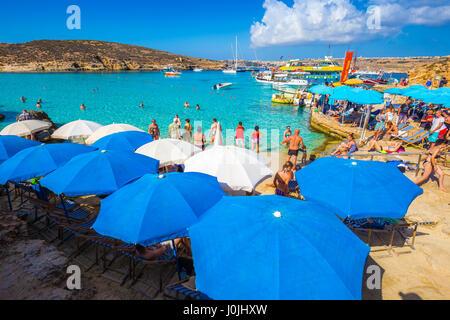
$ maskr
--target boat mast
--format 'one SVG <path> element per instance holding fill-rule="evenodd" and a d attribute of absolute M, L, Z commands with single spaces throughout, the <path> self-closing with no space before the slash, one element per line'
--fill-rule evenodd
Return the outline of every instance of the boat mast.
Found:
<path fill-rule="evenodd" d="M 237 39 L 237 35 L 236 38 L 236 55 L 235 59 L 236 57 L 235 64 L 235 68 L 237 71 L 238 60 L 237 62 L 238 56 L 238 51 L 237 42 L 238 44 Z"/>

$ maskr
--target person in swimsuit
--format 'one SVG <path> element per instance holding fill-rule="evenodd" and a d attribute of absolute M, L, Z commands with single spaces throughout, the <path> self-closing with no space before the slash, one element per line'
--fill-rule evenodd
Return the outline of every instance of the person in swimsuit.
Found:
<path fill-rule="evenodd" d="M 283 135 L 284 139 L 288 139 L 291 135 L 292 137 L 292 134 L 290 126 L 287 126 L 285 131 Z"/>
<path fill-rule="evenodd" d="M 278 171 L 275 176 L 273 182 L 274 187 L 275 185 L 276 191 L 275 189 L 275 194 L 281 196 L 288 196 L 289 194 L 289 183 L 291 180 L 295 180 L 295 176 L 293 170 L 293 163 L 289 161 L 287 161 L 283 166 L 282 170 Z"/>
<path fill-rule="evenodd" d="M 196 110 L 200 110 L 200 107 L 198 103 L 196 106 Z"/>
<path fill-rule="evenodd" d="M 203 133 L 202 132 L 202 127 L 200 126 L 198 126 L 197 131 L 193 136 L 194 144 L 195 146 L 203 151 L 205 150 L 205 147 L 206 139 Z"/>
<path fill-rule="evenodd" d="M 260 139 L 262 136 L 262 135 L 259 130 L 259 127 L 257 126 L 255 126 L 255 128 L 251 136 L 252 144 L 251 150 L 254 151 L 254 150 L 256 146 L 256 152 L 259 153 Z"/>
<path fill-rule="evenodd" d="M 178 115 L 175 115 L 175 118 L 173 119 L 173 123 L 177 125 L 179 129 L 180 127 L 181 129 L 181 121 Z"/>
<path fill-rule="evenodd" d="M 358 150 L 358 148 L 356 142 L 355 142 L 353 134 L 350 134 L 347 136 L 348 140 L 342 143 L 341 144 L 332 154 L 332 155 L 341 156 L 346 156 L 350 153 L 352 153 Z"/>
<path fill-rule="evenodd" d="M 86 106 L 83 104 L 81 104 L 80 109 L 81 110 L 83 111 L 86 110 Z"/>
<path fill-rule="evenodd" d="M 307 153 L 306 148 L 306 146 L 304 145 L 302 137 L 299 136 L 300 130 L 295 128 L 294 135 L 282 141 L 281 144 L 289 144 L 288 157 L 288 161 L 291 161 L 295 166 L 297 163 L 297 159 L 299 151 L 302 151 L 303 153 L 302 159 L 302 163 L 306 162 Z"/>
<path fill-rule="evenodd" d="M 144 107 L 144 103 L 142 101 L 139 107 L 142 108 Z"/>
<path fill-rule="evenodd" d="M 156 120 L 154 119 L 152 119 L 151 124 L 149 126 L 149 131 L 148 131 L 151 136 L 152 134 L 153 140 L 158 140 L 160 135 L 160 132 L 159 127 L 156 123 Z"/>
<path fill-rule="evenodd" d="M 217 124 L 217 120 L 215 117 L 213 120 L 213 124 L 211 126 L 208 138 L 211 138 L 211 144 L 215 143 L 214 142 L 217 129 L 218 123 Z"/>
<path fill-rule="evenodd" d="M 183 136 L 183 140 L 187 142 L 190 142 L 192 138 L 192 134 L 193 128 L 192 124 L 190 124 L 190 120 L 188 119 L 186 119 L 185 122 Z"/>
<path fill-rule="evenodd" d="M 244 127 L 242 126 L 242 122 L 239 122 L 239 124 L 237 128 L 236 129 L 236 135 L 235 137 L 236 141 L 236 145 L 237 147 L 242 146 L 240 147 L 245 148 L 244 131 Z"/>
<path fill-rule="evenodd" d="M 186 101 L 185 100 L 184 107 L 185 108 L 189 108 L 190 106 L 190 104 Z"/>
<path fill-rule="evenodd" d="M 448 149 L 448 145 L 446 141 L 442 140 L 436 142 L 435 146 L 429 149 L 427 153 L 427 159 L 423 163 L 424 170 L 422 176 L 414 182 L 419 186 L 425 182 L 429 179 L 432 173 L 438 174 L 438 182 L 439 190 L 446 192 L 449 192 L 444 186 L 444 180 L 445 174 L 438 164 L 437 165 L 436 159 L 440 157 L 439 153 L 443 152 Z"/>
<path fill-rule="evenodd" d="M 161 244 L 154 245 L 147 247 L 142 246 L 138 244 L 136 244 L 136 251 L 135 253 L 139 258 L 147 260 L 151 260 L 156 259 L 160 257 L 168 250 L 169 246 L 167 245 L 159 245 Z"/>

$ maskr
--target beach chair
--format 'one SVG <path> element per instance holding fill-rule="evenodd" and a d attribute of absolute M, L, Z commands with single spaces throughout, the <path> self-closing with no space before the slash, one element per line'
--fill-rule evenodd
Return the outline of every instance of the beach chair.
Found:
<path fill-rule="evenodd" d="M 409 125 L 405 124 L 401 124 L 399 127 L 398 125 L 399 135 L 392 135 L 390 136 L 394 139 L 408 138 L 408 134 L 414 129 L 414 126 Z M 400 132 L 400 131 L 402 131 L 401 135 Z M 405 135 L 406 133 L 406 137 Z"/>
<path fill-rule="evenodd" d="M 213 300 L 205 294 L 197 290 L 193 289 L 186 285 L 191 281 L 191 277 L 187 279 L 183 280 L 167 286 L 164 291 L 164 295 L 170 299 L 179 300 Z"/>
<path fill-rule="evenodd" d="M 111 280 L 120 284 L 120 285 L 124 285 L 128 278 L 130 281 L 128 288 L 136 291 L 152 299 L 156 297 L 159 293 L 163 291 L 163 284 L 168 279 L 173 278 L 173 273 L 170 273 L 164 280 L 160 270 L 158 284 L 157 284 L 142 279 L 142 276 L 147 267 L 152 265 L 165 266 L 170 264 L 177 265 L 177 270 L 178 272 L 177 253 L 174 251 L 177 249 L 167 250 L 165 254 L 156 259 L 148 260 L 140 258 L 135 254 L 136 248 L 134 244 L 122 243 L 112 247 L 114 250 L 122 256 L 128 259 L 128 266 L 124 273 L 118 270 L 111 268 L 111 263 L 107 266 L 104 271 L 109 270 L 121 274 L 121 278 L 119 279 L 106 275 L 103 272 L 102 276 L 107 279 Z M 139 289 L 137 286 L 138 282 L 156 290 L 155 294 L 150 294 L 145 290 Z M 137 266 L 142 265 L 140 269 Z"/>
<path fill-rule="evenodd" d="M 60 203 L 56 204 L 35 198 L 30 198 L 29 200 L 35 209 L 35 222 L 45 218 L 46 221 L 45 226 L 37 231 L 41 235 L 48 240 L 46 241 L 52 242 L 59 238 L 61 242 L 60 245 L 69 238 L 64 239 L 64 232 L 61 228 L 63 224 L 73 224 L 82 223 L 88 220 L 91 215 L 92 214 L 88 211 L 71 202 L 67 202 L 66 205 L 70 205 L 72 209 L 65 209 L 61 208 L 62 204 Z M 46 232 L 50 233 L 53 237 L 53 238 L 48 237 L 45 233 Z M 41 211 L 45 214 L 38 216 L 38 211 Z M 57 233 L 52 230 L 53 226 L 57 228 Z"/>
<path fill-rule="evenodd" d="M 417 133 L 410 137 L 406 138 L 399 138 L 399 140 L 400 140 L 406 144 L 406 145 L 417 146 L 423 147 L 423 146 L 425 139 L 427 139 L 429 135 L 429 132 L 424 130 L 421 130 L 417 132 Z"/>
<path fill-rule="evenodd" d="M 437 222 L 423 222 L 409 223 L 403 220 L 396 219 L 378 218 L 357 219 L 353 220 L 348 218 L 342 221 L 353 231 L 366 232 L 368 233 L 367 243 L 369 247 L 371 244 L 372 234 L 380 232 L 390 234 L 390 239 L 386 248 L 389 252 L 397 255 L 393 248 L 394 237 L 396 232 L 404 239 L 408 246 L 415 250 L 414 245 L 418 227 L 425 225 L 435 225 Z M 406 229 L 412 231 L 411 240 L 403 233 Z"/>

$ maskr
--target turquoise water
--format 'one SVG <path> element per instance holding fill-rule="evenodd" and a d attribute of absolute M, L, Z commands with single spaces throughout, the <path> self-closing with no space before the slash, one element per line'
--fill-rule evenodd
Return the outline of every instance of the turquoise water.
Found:
<path fill-rule="evenodd" d="M 67 73 L 45 74 L 0 74 L 0 113 L 5 114 L 6 118 L 0 125 L 1 128 L 15 121 L 16 116 L 24 108 L 28 110 L 37 110 L 36 103 L 39 98 L 43 99 L 42 108 L 56 124 L 62 124 L 75 120 L 82 119 L 95 121 L 105 125 L 112 123 L 128 123 L 146 131 L 151 120 L 155 118 L 160 128 L 162 137 L 168 137 L 168 127 L 177 113 L 184 124 L 184 119 L 189 118 L 195 127 L 201 124 L 204 132 L 209 130 L 213 118 L 218 118 L 225 132 L 229 130 L 226 140 L 227 144 L 231 144 L 234 137 L 234 129 L 241 120 L 246 130 L 245 135 L 249 136 L 253 130 L 254 126 L 258 125 L 263 135 L 261 146 L 264 150 L 272 138 L 274 147 L 278 146 L 285 128 L 288 124 L 293 128 L 299 128 L 309 150 L 319 147 L 325 140 L 325 136 L 319 133 L 311 132 L 309 128 L 309 113 L 301 109 L 296 110 L 291 106 L 272 105 L 271 98 L 273 91 L 271 87 L 254 81 L 249 73 L 239 73 L 235 75 L 228 75 L 221 72 L 184 72 L 180 77 L 166 78 L 161 72 L 144 72 L 140 73 Z M 212 86 L 220 82 L 233 82 L 232 88 L 213 91 Z M 78 109 L 83 102 L 87 108 L 84 112 Z M 191 104 L 189 109 L 183 108 L 186 100 Z M 20 101 L 22 95 L 28 99 L 25 104 Z M 200 111 L 195 110 L 195 104 L 200 104 Z M 143 109 L 138 107 L 141 102 L 145 103 Z"/>

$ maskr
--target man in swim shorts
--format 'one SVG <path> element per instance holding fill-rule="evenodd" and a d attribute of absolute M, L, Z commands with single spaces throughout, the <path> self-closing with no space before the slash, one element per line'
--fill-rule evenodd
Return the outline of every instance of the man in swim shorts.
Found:
<path fill-rule="evenodd" d="M 294 165 L 295 166 L 297 162 L 297 159 L 299 151 L 302 151 L 303 153 L 302 159 L 302 163 L 306 162 L 307 153 L 306 150 L 306 146 L 304 145 L 302 137 L 299 136 L 300 130 L 301 129 L 295 129 L 294 133 L 295 134 L 285 139 L 280 143 L 283 144 L 289 144 L 288 157 L 288 161 L 291 161 Z"/>

